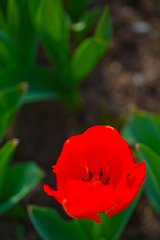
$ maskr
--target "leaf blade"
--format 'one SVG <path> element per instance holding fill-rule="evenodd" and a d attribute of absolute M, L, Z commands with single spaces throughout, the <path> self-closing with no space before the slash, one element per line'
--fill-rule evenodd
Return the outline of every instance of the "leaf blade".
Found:
<path fill-rule="evenodd" d="M 16 204 L 25 196 L 36 187 L 40 180 L 44 177 L 44 173 L 35 162 L 28 161 L 15 164 L 8 169 L 5 179 L 5 183 L 3 186 L 3 199 L 1 199 L 0 206 L 0 212 L 1 214 L 7 211 L 13 207 Z"/>
<path fill-rule="evenodd" d="M 7 170 L 8 169 L 11 158 L 13 156 L 15 149 L 17 145 L 17 139 L 15 139 L 8 141 L 0 150 L 0 199 L 2 195 L 2 189 L 5 179 L 5 177 Z"/>
<path fill-rule="evenodd" d="M 28 209 L 29 216 L 32 223 L 34 227 L 40 236 L 45 240 L 57 240 L 61 239 L 70 240 L 75 240 L 75 239 L 79 240 L 84 239 L 84 233 L 82 233 L 76 224 L 72 221 L 68 222 L 62 219 L 53 209 L 44 207 L 34 206 L 29 206 Z"/>
<path fill-rule="evenodd" d="M 91 72 L 98 62 L 103 55 L 104 55 L 108 48 L 108 44 L 100 42 L 93 38 L 87 38 L 79 45 L 73 54 L 70 64 L 69 69 L 69 73 L 67 78 L 71 80 L 68 81 L 71 81 L 75 83 L 79 83 L 82 80 Z"/>
<path fill-rule="evenodd" d="M 101 15 L 96 27 L 94 34 L 95 38 L 105 41 L 110 42 L 112 38 L 113 34 L 113 28 L 110 15 L 109 7 L 107 6 L 106 5 Z"/>

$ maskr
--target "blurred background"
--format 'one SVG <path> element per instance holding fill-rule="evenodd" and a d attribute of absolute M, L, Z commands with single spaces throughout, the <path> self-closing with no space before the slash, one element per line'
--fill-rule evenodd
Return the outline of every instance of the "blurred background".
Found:
<path fill-rule="evenodd" d="M 99 124 L 108 124 L 120 130 L 130 115 L 133 106 L 152 112 L 160 112 L 160 17 L 157 0 L 114 0 L 110 1 L 100 0 L 90 0 L 87 9 L 99 6 L 103 8 L 106 4 L 110 6 L 110 11 L 114 32 L 109 48 L 102 59 L 90 74 L 83 82 L 81 82 L 79 87 L 83 102 L 79 110 L 76 112 L 71 111 L 65 104 L 57 100 L 48 100 L 25 104 L 19 112 L 16 119 L 12 124 L 7 132 L 5 141 L 16 137 L 21 141 L 16 151 L 12 162 L 15 163 L 24 160 L 34 160 L 46 172 L 46 176 L 34 191 L 33 191 L 22 200 L 22 204 L 33 204 L 57 208 L 60 213 L 64 218 L 68 219 L 62 208 L 52 197 L 48 197 L 42 190 L 42 184 L 47 183 L 55 188 L 55 177 L 50 166 L 54 165 L 62 149 L 64 141 L 70 136 L 81 133 L 87 128 Z M 123 240 L 135 239 L 148 240 L 156 240 L 160 239 L 160 219 L 152 210 L 144 194 L 143 194 L 127 226 L 120 239 Z M 0 239 L 5 240 L 15 240 L 16 224 L 13 220 L 4 219 L 0 216 Z M 23 226 L 25 240 L 39 240 L 40 238 L 34 229 L 29 220 L 25 220 Z M 50 61 L 40 43 L 37 52 L 37 57 L 34 61 L 41 65 L 50 66 Z M 93 36 L 93 31 L 90 31 L 89 36 Z M 1 76 L 0 81 L 4 81 Z M 4 4 L 2 0 L 0 4 Z"/>

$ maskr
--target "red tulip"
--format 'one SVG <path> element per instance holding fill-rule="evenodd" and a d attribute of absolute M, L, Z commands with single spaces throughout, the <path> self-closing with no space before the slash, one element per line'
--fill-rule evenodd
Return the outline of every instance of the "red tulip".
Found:
<path fill-rule="evenodd" d="M 117 130 L 112 127 L 107 125 L 103 126 L 95 126 L 90 128 L 83 133 L 72 137 L 65 141 L 62 151 L 53 170 L 56 174 L 57 186 L 57 191 L 46 185 L 44 185 L 44 191 L 50 196 L 52 196 L 61 204 L 68 215 L 75 218 L 87 218 L 92 219 L 98 223 L 101 221 L 99 217 L 96 213 L 100 213 L 105 212 L 110 217 L 123 210 L 130 204 L 137 194 L 146 176 L 146 166 L 145 162 L 140 163 L 135 163 L 130 149 L 128 144 L 120 135 Z"/>

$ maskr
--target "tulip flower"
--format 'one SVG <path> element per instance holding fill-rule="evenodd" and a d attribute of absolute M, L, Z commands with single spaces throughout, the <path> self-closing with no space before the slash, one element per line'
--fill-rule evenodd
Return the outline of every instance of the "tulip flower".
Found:
<path fill-rule="evenodd" d="M 82 134 L 70 137 L 69 139 L 65 141 L 62 151 L 55 166 L 53 166 L 53 171 L 56 175 L 57 186 L 57 190 L 54 190 L 46 184 L 43 186 L 46 193 L 50 196 L 52 196 L 61 204 L 68 215 L 74 218 L 87 218 L 92 219 L 98 223 L 102 222 L 97 214 L 98 213 L 106 212 L 109 218 L 128 207 L 137 194 L 146 176 L 146 166 L 145 162 L 140 163 L 135 163 L 129 146 L 116 129 L 108 125 L 98 125 L 88 129 Z"/>

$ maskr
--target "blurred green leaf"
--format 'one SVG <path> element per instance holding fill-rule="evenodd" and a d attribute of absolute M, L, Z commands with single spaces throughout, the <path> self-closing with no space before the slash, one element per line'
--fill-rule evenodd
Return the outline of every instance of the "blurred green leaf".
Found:
<path fill-rule="evenodd" d="M 25 238 L 25 232 L 26 228 L 25 230 L 25 224 L 21 222 L 17 222 L 16 231 L 15 232 L 15 236 L 16 240 L 24 240 Z"/>
<path fill-rule="evenodd" d="M 144 161 L 145 160 L 153 172 L 157 180 L 159 185 L 159 190 L 160 188 L 160 176 L 159 172 L 160 166 L 160 156 L 150 148 L 147 146 L 141 143 L 137 144 L 136 143 L 136 147 L 138 151 L 141 161 Z"/>
<path fill-rule="evenodd" d="M 27 213 L 25 207 L 21 205 L 19 203 L 15 205 L 10 209 L 2 215 L 6 218 L 7 218 L 20 221 L 24 220 L 27 216 Z"/>
<path fill-rule="evenodd" d="M 35 20 L 38 8 L 39 8 L 40 0 L 33 0 L 35 1 L 31 0 L 28 0 L 27 2 L 28 4 L 30 17 L 33 25 L 37 24 L 36 23 Z"/>
<path fill-rule="evenodd" d="M 79 0 L 75 1 L 71 0 L 67 0 L 65 1 L 66 3 L 67 10 L 70 16 L 73 21 L 74 22 L 78 22 L 82 14 L 86 7 L 88 0 Z"/>
<path fill-rule="evenodd" d="M 2 191 L 3 195 L 0 202 L 0 214 L 1 214 L 10 209 L 16 204 L 31 191 L 34 189 L 39 182 L 44 176 L 44 173 L 35 162 L 31 162 L 27 161 L 28 162 L 23 162 L 12 165 L 8 170 L 5 176 L 5 179 Z"/>
<path fill-rule="evenodd" d="M 9 126 L 13 120 L 16 114 L 22 105 L 24 100 L 23 97 L 25 96 L 27 88 L 27 84 L 24 83 L 16 86 L 11 89 L 7 90 L 0 90 L 0 141 L 2 141 L 7 130 Z"/>
<path fill-rule="evenodd" d="M 141 143 L 139 144 L 137 144 L 136 147 L 137 150 L 141 161 L 144 161 L 144 159 L 147 163 L 147 170 L 146 189 L 146 193 L 148 198 L 151 205 L 155 211 L 160 217 L 160 177 L 159 173 L 160 165 L 160 156 L 158 155 L 151 149 L 147 146 Z"/>
<path fill-rule="evenodd" d="M 3 11 L 0 5 L 0 29 L 4 31 L 6 28 L 5 20 Z"/>
<path fill-rule="evenodd" d="M 86 239 L 86 236 L 82 230 L 76 225 L 74 221 L 66 221 L 61 218 L 56 211 L 50 208 L 35 206 L 30 205 L 28 208 L 28 211 L 30 219 L 34 227 L 43 240 L 57 240 L 62 239 L 69 240 L 73 240 L 77 239 L 78 240 L 82 240 Z"/>
<path fill-rule="evenodd" d="M 29 11 L 28 1 L 26 0 L 25 1 L 21 1 L 19 5 L 19 12 L 20 20 L 18 32 L 18 36 L 16 37 L 17 43 L 20 49 L 23 62 L 20 64 L 26 65 L 30 65 L 34 63 L 38 47 L 38 37 L 36 32 L 32 25 L 31 18 Z"/>
<path fill-rule="evenodd" d="M 4 89 L 4 90 L 9 87 L 13 87 L 14 85 L 23 82 L 21 81 L 25 81 L 29 83 L 29 92 L 24 97 L 24 101 L 27 102 L 32 102 L 42 100 L 54 99 L 59 100 L 65 103 L 73 111 L 78 110 L 82 103 L 82 99 L 80 94 L 77 88 L 73 88 L 69 86 L 67 82 L 64 82 L 60 81 L 59 76 L 57 76 L 54 72 L 49 69 L 42 67 L 25 67 L 27 68 L 11 69 L 7 69 L 3 71 L 0 72 L 0 76 L 4 81 L 0 81 L 0 89 Z"/>
<path fill-rule="evenodd" d="M 5 15 L 6 15 L 7 9 L 7 1 L 5 0 L 1 0 L 1 6 L 0 6 L 4 14 Z"/>
<path fill-rule="evenodd" d="M 121 134 L 122 136 L 129 144 L 142 143 L 148 146 L 149 147 L 159 155 L 160 155 L 160 146 L 159 148 L 160 142 L 160 129 L 157 124 L 158 120 L 156 121 L 155 122 L 156 115 L 153 115 L 144 111 L 143 112 L 139 110 L 135 109 L 133 111 L 132 117 L 123 129 L 122 128 Z"/>
<path fill-rule="evenodd" d="M 69 70 L 70 70 L 69 73 L 67 77 L 68 81 L 70 81 L 75 84 L 81 81 L 91 72 L 98 62 L 102 57 L 104 55 L 108 48 L 108 44 L 105 43 L 97 40 L 92 37 L 93 38 L 88 38 L 86 39 L 78 46 L 73 54 L 70 65 Z"/>
<path fill-rule="evenodd" d="M 20 21 L 19 16 L 18 5 L 16 0 L 7 0 L 7 28 L 9 29 L 10 33 L 17 33 L 19 27 L 19 23 Z"/>
<path fill-rule="evenodd" d="M 149 166 L 147 166 L 148 173 L 147 175 L 146 186 L 145 191 L 148 199 L 150 203 L 150 204 L 156 213 L 160 216 L 160 189 L 156 178 L 153 172 Z"/>
<path fill-rule="evenodd" d="M 13 154 L 18 143 L 18 140 L 17 139 L 13 139 L 13 140 L 7 142 L 0 150 L 0 198 L 1 198 L 3 194 L 2 189 L 2 188 L 4 184 L 5 178 L 9 165 L 11 158 Z"/>
<path fill-rule="evenodd" d="M 12 38 L 6 33 L 4 31 L 0 30 L 0 61 L 2 61 L 5 65 L 6 66 L 10 65 L 11 66 L 16 66 L 18 63 L 20 58 L 20 54 L 19 50 L 16 45 Z"/>
<path fill-rule="evenodd" d="M 63 101 L 69 109 L 70 111 L 71 109 L 72 113 L 77 113 L 82 106 L 83 105 L 83 101 L 80 93 L 78 89 L 77 88 L 73 88 L 72 90 L 71 88 L 71 91 L 65 94 L 64 95 L 63 99 L 62 99 Z"/>
<path fill-rule="evenodd" d="M 109 42 L 111 41 L 113 34 L 113 28 L 110 15 L 109 7 L 107 6 L 106 5 L 101 15 L 96 27 L 94 34 L 95 38 L 101 40 Z"/>
<path fill-rule="evenodd" d="M 63 11 L 62 5 L 60 0 L 54 0 L 50 1 L 46 0 L 41 0 L 40 4 L 38 8 L 35 21 L 36 21 L 36 26 L 44 44 L 46 50 L 49 56 L 57 68 L 60 69 L 64 66 L 65 66 L 68 61 L 69 57 L 69 52 L 68 48 L 69 40 L 69 31 L 65 17 Z"/>
<path fill-rule="evenodd" d="M 5 18 L 3 12 L 1 15 L 1 8 L 0 11 L 0 25 L 2 25 L 2 29 L 0 31 L 0 53 L 1 51 L 0 59 L 4 64 L 6 66 L 19 66 L 30 65 L 35 60 L 35 56 L 37 49 L 37 41 L 38 39 L 36 34 L 35 31 L 32 26 L 30 17 L 29 12 L 27 0 L 20 1 L 14 0 L 7 0 L 6 14 Z"/>
<path fill-rule="evenodd" d="M 29 102 L 48 99 L 61 99 L 62 97 L 62 93 L 60 92 L 63 88 L 63 85 L 61 88 L 61 85 L 53 71 L 43 67 L 25 67 L 27 68 L 11 69 L 7 69 L 3 71 L 0 72 L 0 78 L 4 80 L 0 83 L 0 88 L 4 89 L 7 87 L 11 87 L 23 81 L 25 81 L 29 83 L 29 91 L 25 98 L 26 101 Z"/>
<path fill-rule="evenodd" d="M 75 39 L 77 43 L 79 43 L 84 39 L 85 39 L 90 31 L 91 31 L 95 24 L 101 11 L 101 9 L 98 5 L 90 10 L 85 12 L 81 17 L 79 22 L 77 23 L 71 24 L 71 29 L 73 32 L 74 39 Z"/>

